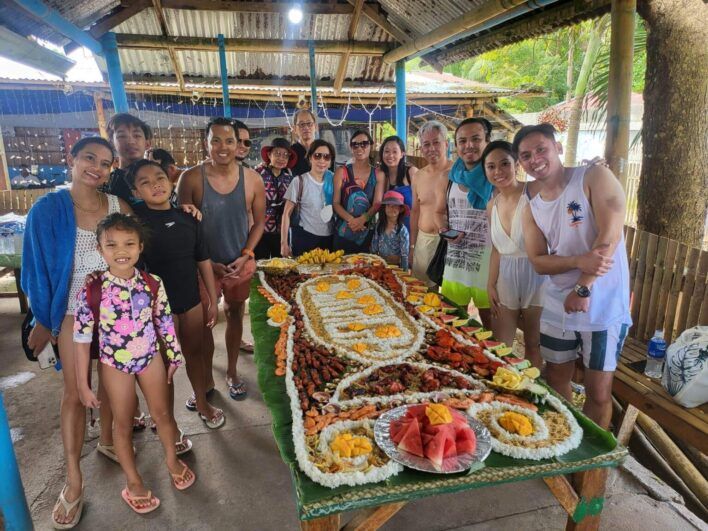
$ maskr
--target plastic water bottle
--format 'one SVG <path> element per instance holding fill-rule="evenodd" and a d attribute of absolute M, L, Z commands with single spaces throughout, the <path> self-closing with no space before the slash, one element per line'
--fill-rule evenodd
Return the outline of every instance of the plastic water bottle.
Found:
<path fill-rule="evenodd" d="M 648 345 L 646 367 L 644 373 L 647 376 L 651 378 L 662 378 L 663 367 L 666 353 L 666 342 L 664 339 L 662 330 L 656 330 Z"/>

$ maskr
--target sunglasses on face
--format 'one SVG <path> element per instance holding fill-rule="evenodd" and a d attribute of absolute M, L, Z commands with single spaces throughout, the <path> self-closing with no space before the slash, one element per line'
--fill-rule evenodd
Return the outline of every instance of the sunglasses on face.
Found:
<path fill-rule="evenodd" d="M 317 152 L 312 155 L 312 158 L 316 160 L 320 160 L 329 161 L 331 160 L 331 155 L 328 153 L 321 153 Z"/>
<path fill-rule="evenodd" d="M 247 139 L 239 139 L 238 142 L 238 144 L 242 145 L 245 147 L 250 148 L 252 144 L 251 140 Z"/>
<path fill-rule="evenodd" d="M 351 142 L 349 146 L 353 149 L 362 149 L 368 147 L 371 143 L 370 141 L 366 140 L 365 141 L 357 142 Z"/>

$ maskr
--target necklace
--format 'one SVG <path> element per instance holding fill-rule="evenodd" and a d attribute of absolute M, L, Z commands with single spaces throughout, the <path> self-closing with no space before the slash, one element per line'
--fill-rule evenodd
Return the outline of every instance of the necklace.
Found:
<path fill-rule="evenodd" d="M 72 198 L 72 202 L 75 207 L 80 210 L 87 213 L 95 213 L 99 211 L 101 209 L 103 200 L 102 199 L 102 195 L 104 194 L 98 193 L 98 206 L 94 209 L 88 209 L 83 207 L 77 202 Z"/>

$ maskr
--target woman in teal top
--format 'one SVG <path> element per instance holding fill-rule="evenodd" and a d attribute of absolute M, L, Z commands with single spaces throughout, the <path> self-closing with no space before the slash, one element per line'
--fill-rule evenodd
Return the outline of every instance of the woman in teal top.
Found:
<path fill-rule="evenodd" d="M 334 176 L 333 209 L 338 218 L 335 231 L 333 245 L 335 250 L 341 249 L 348 253 L 368 252 L 372 236 L 373 220 L 379 206 L 385 189 L 385 177 L 382 171 L 372 166 L 370 157 L 373 141 L 369 133 L 364 130 L 358 130 L 352 135 L 350 143 L 353 156 L 353 163 L 337 169 Z"/>

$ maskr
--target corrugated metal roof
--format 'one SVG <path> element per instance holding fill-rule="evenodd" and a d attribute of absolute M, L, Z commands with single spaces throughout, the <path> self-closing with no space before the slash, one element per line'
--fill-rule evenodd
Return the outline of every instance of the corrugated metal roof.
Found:
<path fill-rule="evenodd" d="M 285 40 L 324 40 L 331 41 L 346 40 L 352 15 L 328 15 L 322 14 L 306 15 L 300 25 L 294 26 L 287 21 L 287 17 L 280 13 L 254 13 L 163 9 L 170 36 L 213 37 L 221 33 L 227 38 Z M 265 79 L 273 78 L 298 79 L 309 79 L 309 58 L 307 54 L 226 52 L 227 68 L 230 77 Z M 148 74 L 164 76 L 175 75 L 167 51 L 122 49 L 120 53 L 123 70 L 128 75 L 143 75 Z M 218 53 L 209 51 L 185 51 L 176 51 L 178 62 L 184 76 L 211 78 L 219 77 L 220 72 Z M 395 67 L 383 64 L 380 58 L 367 56 L 350 56 L 345 79 L 392 82 Z M 161 30 L 153 9 L 147 9 L 115 28 L 116 33 L 160 35 Z M 355 37 L 356 41 L 391 42 L 391 36 L 366 18 L 362 16 Z M 316 55 L 315 63 L 318 80 L 333 80 L 336 75 L 341 56 L 336 54 Z"/>
<path fill-rule="evenodd" d="M 34 35 L 61 46 L 67 43 L 68 39 L 51 28 L 40 23 L 23 9 L 11 1 L 3 0 L 0 4 L 0 23 L 21 35 Z M 86 27 L 100 18 L 122 3 L 120 0 L 41 0 L 48 6 L 56 10 L 65 18 L 80 27 Z"/>
<path fill-rule="evenodd" d="M 384 9 L 389 13 L 389 19 L 391 23 L 403 29 L 409 28 L 420 35 L 428 33 L 441 26 L 458 18 L 482 4 L 486 0 L 428 0 L 424 1 L 416 0 L 378 0 Z"/>

